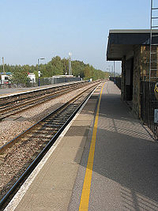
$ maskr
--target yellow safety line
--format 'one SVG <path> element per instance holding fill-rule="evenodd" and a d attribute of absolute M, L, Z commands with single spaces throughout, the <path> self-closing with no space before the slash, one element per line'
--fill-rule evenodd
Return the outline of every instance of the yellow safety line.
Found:
<path fill-rule="evenodd" d="M 101 99 L 102 94 L 105 83 L 104 83 L 101 90 L 99 100 L 97 107 L 97 110 L 95 120 L 93 131 L 91 142 L 89 154 L 87 165 L 84 181 L 81 197 L 79 209 L 79 211 L 88 211 L 89 203 L 90 190 L 91 186 L 92 174 L 94 158 L 95 147 L 96 141 L 97 127 L 98 123 L 99 111 Z"/>

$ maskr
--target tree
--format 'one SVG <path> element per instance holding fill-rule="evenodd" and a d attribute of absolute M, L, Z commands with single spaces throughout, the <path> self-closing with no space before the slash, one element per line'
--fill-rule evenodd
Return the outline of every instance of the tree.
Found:
<path fill-rule="evenodd" d="M 67 73 L 68 75 L 69 67 L 69 63 L 68 59 L 64 58 L 62 59 L 58 56 L 57 56 L 53 58 L 46 64 L 40 64 L 39 68 L 40 68 L 41 73 L 41 77 L 51 77 L 55 75 L 62 75 Z M 109 73 L 104 72 L 100 70 L 98 70 L 88 64 L 86 64 L 82 61 L 81 61 L 76 60 L 71 62 L 72 70 L 73 75 L 77 77 L 79 76 L 84 79 L 87 79 L 92 78 L 93 80 L 102 79 L 109 76 Z M 28 80 L 27 75 L 30 71 L 30 73 L 34 73 L 36 76 L 37 79 L 38 77 L 38 65 L 34 66 L 24 65 L 22 66 L 18 65 L 14 66 L 10 66 L 5 64 L 5 71 L 7 72 L 11 72 L 13 76 L 12 77 L 12 82 L 18 84 L 22 84 L 26 85 L 28 83 L 29 79 Z M 3 70 L 3 66 L 1 64 L 0 66 L 0 72 L 4 71 Z"/>
<path fill-rule="evenodd" d="M 54 75 L 63 75 L 63 71 L 64 73 L 63 69 L 63 65 L 60 57 L 58 56 L 54 57 L 51 61 L 51 65 L 52 63 Z"/>
<path fill-rule="evenodd" d="M 68 74 L 69 70 L 69 64 L 68 59 L 64 59 L 66 58 L 62 59 L 63 73 L 64 74 Z"/>
<path fill-rule="evenodd" d="M 24 68 L 18 68 L 17 70 L 17 66 L 14 70 L 14 73 L 12 75 L 11 82 L 18 85 L 24 85 L 24 86 L 28 85 L 28 84 L 30 81 L 31 80 L 27 77 L 28 75 L 27 69 L 26 71 Z"/>
<path fill-rule="evenodd" d="M 91 66 L 87 65 L 86 66 L 84 69 L 85 80 L 86 79 L 87 79 L 91 78 L 91 74 L 90 67 Z"/>
<path fill-rule="evenodd" d="M 73 75 L 77 77 L 80 76 L 82 78 L 84 78 L 85 74 L 84 76 L 84 72 L 85 64 L 83 62 L 75 60 L 76 61 L 72 61 L 72 69 Z"/>

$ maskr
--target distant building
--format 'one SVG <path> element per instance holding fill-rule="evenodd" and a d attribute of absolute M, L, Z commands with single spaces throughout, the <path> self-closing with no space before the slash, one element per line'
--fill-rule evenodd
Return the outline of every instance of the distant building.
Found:
<path fill-rule="evenodd" d="M 71 82 L 75 81 L 79 81 L 82 79 L 80 77 L 76 77 L 72 75 L 56 75 L 52 76 L 51 80 L 52 78 L 51 82 L 52 80 L 52 84 L 60 83 Z"/>
<path fill-rule="evenodd" d="M 34 73 L 29 73 L 28 76 L 29 80 L 30 78 L 30 83 L 36 83 L 36 78 Z"/>
<path fill-rule="evenodd" d="M 52 76 L 52 78 L 71 78 L 75 76 L 72 75 L 56 75 Z"/>
<path fill-rule="evenodd" d="M 1 72 L 0 75 L 0 84 L 2 85 L 6 84 L 10 84 L 11 74 L 10 72 L 5 72 L 7 73 Z"/>

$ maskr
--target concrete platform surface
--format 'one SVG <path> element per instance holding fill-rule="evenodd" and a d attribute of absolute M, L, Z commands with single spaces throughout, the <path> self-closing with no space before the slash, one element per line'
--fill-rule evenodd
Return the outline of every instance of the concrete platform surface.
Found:
<path fill-rule="evenodd" d="M 107 82 L 104 87 L 100 106 L 96 140 L 92 177 L 88 209 L 84 206 L 79 209 L 84 177 L 87 166 L 87 162 L 89 150 L 89 145 L 85 146 L 74 188 L 70 204 L 69 205 L 69 211 L 79 210 L 100 211 L 153 211 L 158 210 L 158 143 L 154 142 L 154 141 L 149 134 L 136 118 L 134 118 L 125 104 L 120 100 L 120 92 L 113 82 Z"/>
<path fill-rule="evenodd" d="M 51 210 L 60 211 L 80 211 L 84 210 L 95 211 L 141 211 L 158 210 L 158 144 L 152 139 L 150 135 L 140 123 L 139 120 L 135 119 L 126 105 L 121 101 L 120 92 L 113 82 L 107 81 L 104 86 L 99 109 L 99 113 L 95 146 L 93 146 L 94 152 L 94 158 L 92 164 L 92 168 L 88 169 L 87 165 L 88 157 L 91 151 L 91 143 L 93 136 L 93 129 L 97 118 L 94 119 L 96 112 L 96 107 L 101 87 L 97 89 L 80 114 L 75 119 L 65 134 L 60 137 L 57 144 L 51 149 L 47 155 L 46 162 L 42 161 L 38 166 L 42 166 L 39 170 L 35 169 L 37 172 L 36 176 L 31 175 L 32 179 L 29 185 L 25 184 L 21 191 L 14 198 L 6 210 L 26 211 L 47 211 Z M 81 196 L 83 192 L 83 185 L 86 179 L 85 174 L 88 171 L 92 171 L 92 179 L 88 178 L 90 189 L 88 194 L 88 188 L 83 201 L 88 197 L 88 207 L 81 205 Z"/>
<path fill-rule="evenodd" d="M 21 88 L 23 87 L 19 88 L 21 87 L 13 88 L 1 88 L 0 91 L 0 97 L 8 96 L 12 95 L 17 94 L 28 92 L 40 89 L 44 89 L 46 88 L 53 87 L 53 85 L 44 85 L 46 86 L 34 87 L 25 87 Z"/>

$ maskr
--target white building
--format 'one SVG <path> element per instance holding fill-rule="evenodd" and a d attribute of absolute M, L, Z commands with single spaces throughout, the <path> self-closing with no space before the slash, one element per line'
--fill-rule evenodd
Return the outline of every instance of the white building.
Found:
<path fill-rule="evenodd" d="M 5 74 L 1 74 L 0 77 L 0 84 L 9 84 L 10 82 L 10 76 Z"/>
<path fill-rule="evenodd" d="M 34 73 L 29 73 L 28 76 L 29 80 L 30 78 L 30 83 L 36 83 L 36 78 Z"/>

